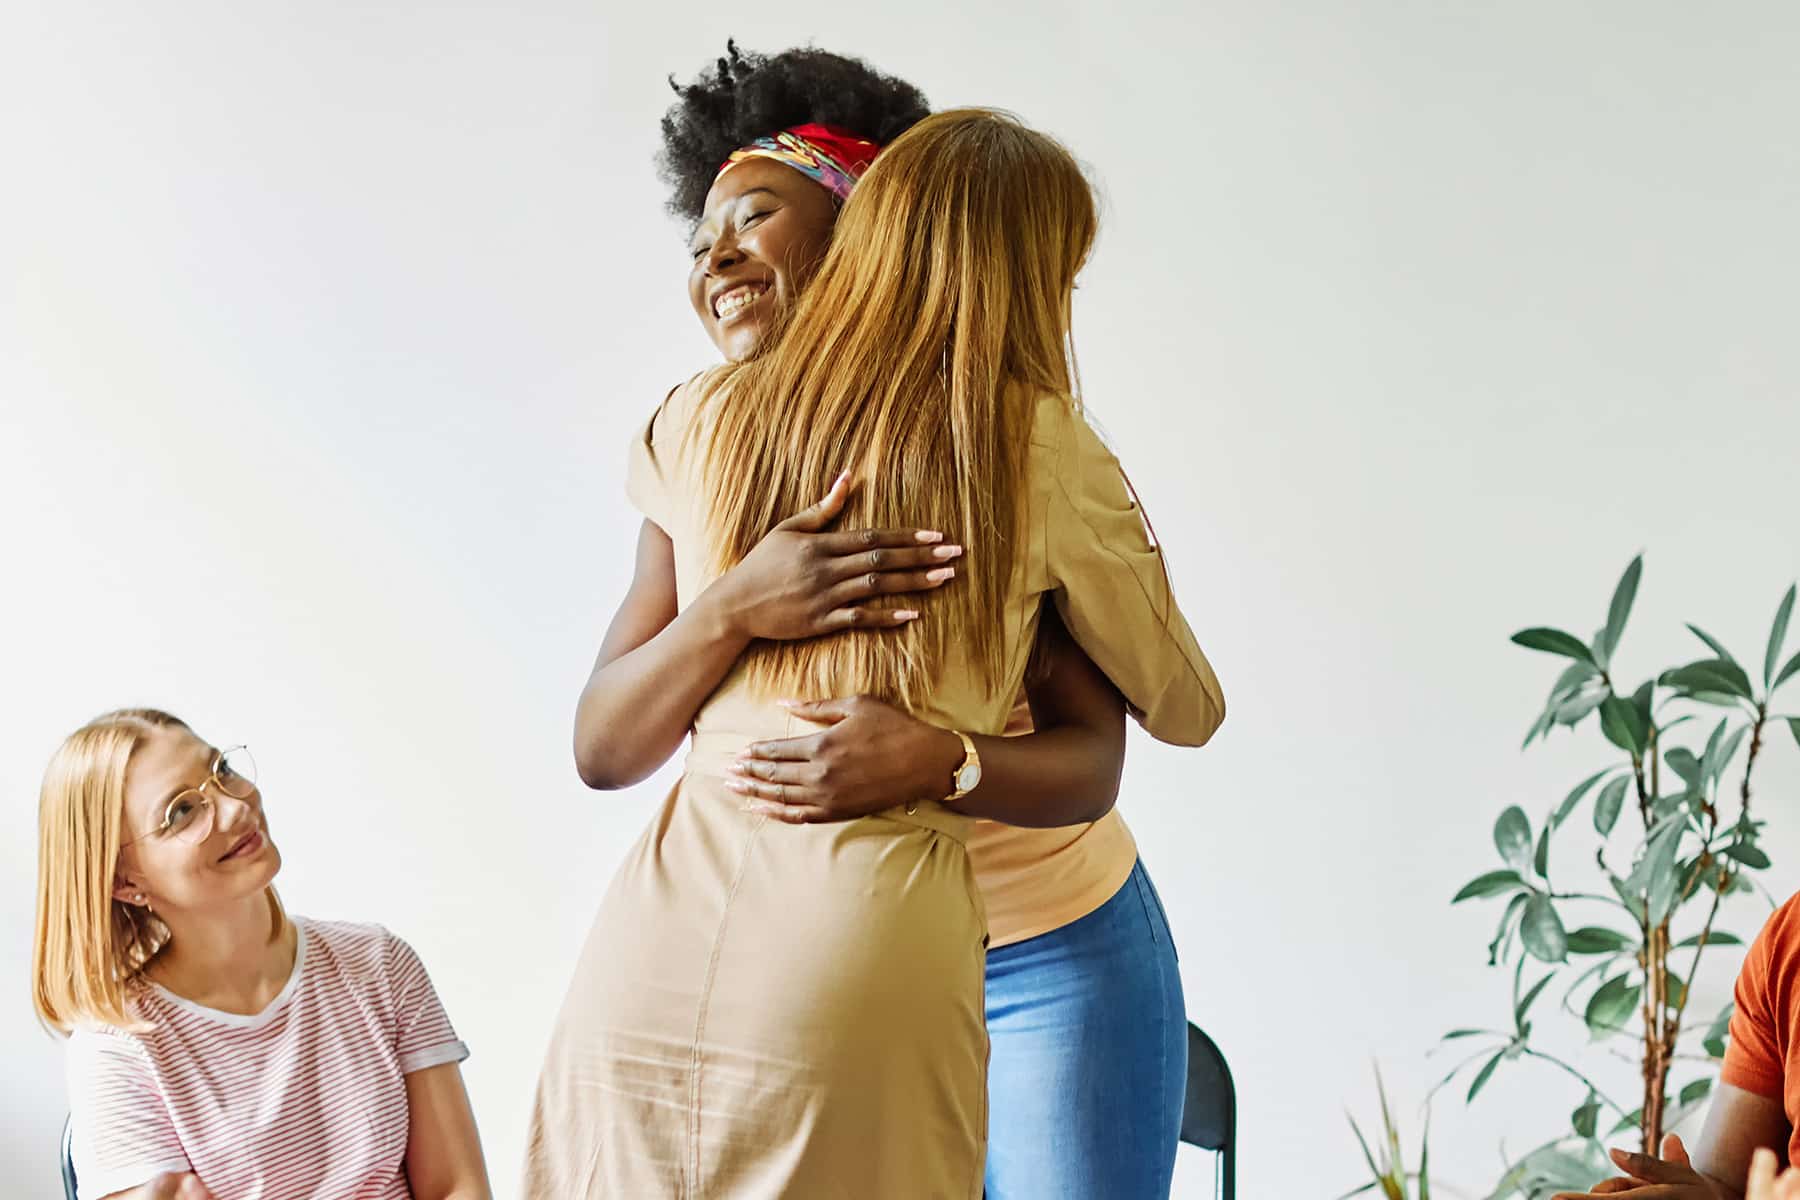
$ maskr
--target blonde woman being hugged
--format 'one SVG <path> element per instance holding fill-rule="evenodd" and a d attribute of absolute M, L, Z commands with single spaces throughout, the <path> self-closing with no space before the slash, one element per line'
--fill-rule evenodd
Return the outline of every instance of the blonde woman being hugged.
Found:
<path fill-rule="evenodd" d="M 69 736 L 48 765 L 40 800 L 40 848 L 33 992 L 39 1018 L 68 1037 L 68 1069 L 75 1163 L 80 1199 L 258 1200 L 488 1200 L 490 1193 L 477 1133 L 458 1064 L 467 1057 L 415 952 L 382 927 L 289 918 L 271 886 L 281 864 L 246 750 L 214 748 L 169 713 L 135 708 L 107 713 Z"/>
<path fill-rule="evenodd" d="M 845 1197 L 892 1200 L 981 1196 L 986 1129 L 983 982 L 986 919 L 966 847 L 977 814 L 1030 822 L 1035 792 L 1008 797 L 988 788 L 978 764 L 1018 697 L 1046 604 L 1154 736 L 1186 745 L 1206 741 L 1223 715 L 1217 682 L 1180 611 L 1121 473 L 1072 398 L 1067 343 L 1071 288 L 1094 237 L 1094 200 L 1080 168 L 1058 143 L 1000 114 L 969 110 L 927 116 L 884 151 L 848 198 L 823 264 L 765 350 L 676 388 L 631 446 L 628 493 L 658 532 L 641 540 L 632 596 L 609 632 L 577 713 L 578 764 L 592 786 L 622 786 L 650 772 L 692 731 L 684 775 L 612 880 L 565 1002 L 540 1081 L 525 1175 L 527 1197 Z M 749 785 L 741 767 L 754 744 L 817 732 L 805 701 L 872 695 L 953 734 L 960 753 L 922 793 L 897 797 L 876 779 L 830 812 L 801 812 Z"/>

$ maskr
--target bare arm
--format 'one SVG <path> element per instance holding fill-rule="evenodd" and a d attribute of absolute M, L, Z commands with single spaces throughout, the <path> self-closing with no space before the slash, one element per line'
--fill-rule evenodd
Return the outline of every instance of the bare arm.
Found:
<path fill-rule="evenodd" d="M 1762 1146 L 1774 1149 L 1785 1162 L 1792 1130 L 1781 1102 L 1728 1084 L 1718 1085 L 1692 1157 L 1694 1166 L 1718 1185 L 1721 1195 L 1729 1200 L 1740 1200 L 1754 1150 Z"/>
<path fill-rule="evenodd" d="M 983 766 L 980 787 L 956 804 L 957 810 L 1015 826 L 1049 828 L 1093 822 L 1108 813 L 1116 801 L 1125 748 L 1125 707 L 1121 694 L 1068 635 L 1052 607 L 1046 606 L 1039 628 L 1040 648 L 1049 670 L 1027 686 L 1035 731 L 1019 737 L 972 736 Z M 960 738 L 876 699 L 855 698 L 795 706 L 797 716 L 830 724 L 823 733 L 753 745 L 740 761 L 733 787 L 758 811 L 791 823 L 844 820 L 908 803 L 943 800 L 965 755 Z"/>
<path fill-rule="evenodd" d="M 608 629 L 577 706 L 574 749 L 578 773 L 589 788 L 614 789 L 632 785 L 651 775 L 678 749 L 703 701 L 712 693 L 751 642 L 726 619 L 714 590 L 702 595 L 684 612 L 678 613 L 672 540 L 659 527 L 645 520 L 640 531 L 633 582 Z"/>
<path fill-rule="evenodd" d="M 405 1079 L 409 1112 L 409 1131 L 405 1167 L 412 1195 L 418 1200 L 493 1200 L 476 1125 L 458 1064 L 446 1063 L 408 1074 Z"/>

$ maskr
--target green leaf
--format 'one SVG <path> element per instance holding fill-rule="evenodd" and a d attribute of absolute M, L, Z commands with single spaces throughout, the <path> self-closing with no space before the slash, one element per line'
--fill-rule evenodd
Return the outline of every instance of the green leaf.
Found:
<path fill-rule="evenodd" d="M 1578 694 L 1554 706 L 1551 710 L 1553 723 L 1573 728 L 1603 703 L 1608 693 L 1603 688 Z"/>
<path fill-rule="evenodd" d="M 1666 1007 L 1678 1010 L 1685 1006 L 1686 986 L 1672 970 L 1665 970 L 1665 987 L 1664 994 Z"/>
<path fill-rule="evenodd" d="M 1585 1011 L 1584 1018 L 1592 1036 L 1596 1040 L 1609 1036 L 1622 1030 L 1637 1007 L 1641 994 L 1641 986 L 1631 983 L 1628 975 L 1620 975 L 1608 980 L 1599 987 L 1590 999 Z"/>
<path fill-rule="evenodd" d="M 1531 743 L 1547 732 L 1553 726 L 1555 719 L 1554 710 L 1546 708 L 1534 721 L 1522 743 L 1522 749 L 1530 747 Z"/>
<path fill-rule="evenodd" d="M 1800 653 L 1796 653 L 1781 669 L 1769 689 L 1771 693 L 1780 687 L 1789 679 L 1800 672 Z"/>
<path fill-rule="evenodd" d="M 1604 837 L 1610 834 L 1618 818 L 1626 792 L 1631 783 L 1631 777 L 1620 775 L 1608 783 L 1597 798 L 1594 816 L 1595 830 Z"/>
<path fill-rule="evenodd" d="M 1570 664 L 1558 677 L 1552 687 L 1550 695 L 1553 700 L 1567 697 L 1579 692 L 1588 681 L 1598 679 L 1601 673 L 1597 668 L 1588 662 L 1577 661 Z"/>
<path fill-rule="evenodd" d="M 1611 1135 L 1625 1131 L 1641 1127 L 1643 1113 L 1640 1107 L 1620 1119 L 1610 1131 Z"/>
<path fill-rule="evenodd" d="M 1541 831 L 1536 846 L 1533 867 L 1536 874 L 1548 883 L 1549 841 L 1553 826 L 1547 823 Z"/>
<path fill-rule="evenodd" d="M 1440 1040 L 1446 1041 L 1476 1036 L 1506 1036 L 1495 1031 L 1481 1029 L 1461 1028 L 1446 1033 Z"/>
<path fill-rule="evenodd" d="M 1515 633 L 1510 640 L 1514 643 L 1526 648 L 1559 655 L 1592 665 L 1596 662 L 1588 647 L 1572 635 L 1554 628 L 1534 627 Z"/>
<path fill-rule="evenodd" d="M 1567 959 L 1567 935 L 1552 901 L 1545 895 L 1533 894 L 1527 902 L 1520 927 L 1521 938 L 1526 949 L 1531 955 L 1546 963 L 1562 963 Z"/>
<path fill-rule="evenodd" d="M 1575 786 L 1558 807 L 1550 822 L 1553 827 L 1559 826 L 1564 822 L 1590 790 L 1615 768 L 1609 768 L 1594 774 Z"/>
<path fill-rule="evenodd" d="M 1709 757 L 1703 758 L 1702 763 L 1708 784 L 1716 783 L 1723 775 L 1731 762 L 1749 729 L 1748 724 L 1738 727 L 1721 742 L 1716 749 L 1709 748 Z"/>
<path fill-rule="evenodd" d="M 1780 605 L 1771 632 L 1765 656 L 1764 679 L 1766 687 L 1772 684 L 1780 654 L 1796 598 L 1796 587 L 1791 584 Z"/>
<path fill-rule="evenodd" d="M 1736 660 L 1725 648 L 1721 643 L 1693 624 L 1689 623 L 1686 627 L 1692 632 L 1712 650 L 1717 659 L 1736 665 Z"/>
<path fill-rule="evenodd" d="M 1747 700 L 1754 698 L 1747 674 L 1735 663 L 1716 659 L 1699 661 L 1666 671 L 1660 678 L 1661 684 L 1685 692 L 1698 694 L 1723 693 Z"/>
<path fill-rule="evenodd" d="M 1514 891 L 1525 886 L 1523 879 L 1517 872 L 1510 870 L 1496 870 L 1484 874 L 1466 884 L 1456 895 L 1451 903 L 1455 904 L 1471 898 L 1482 898 Z"/>
<path fill-rule="evenodd" d="M 1683 747 L 1677 747 L 1668 751 L 1665 758 L 1669 766 L 1690 788 L 1698 786 L 1703 776 L 1701 762 L 1691 751 Z"/>
<path fill-rule="evenodd" d="M 1656 685 L 1654 680 L 1645 681 L 1633 694 L 1631 700 L 1637 710 L 1646 732 L 1653 727 L 1653 709 L 1654 693 Z M 1645 744 L 1648 745 L 1648 737 L 1646 733 Z"/>
<path fill-rule="evenodd" d="M 1519 806 L 1511 806 L 1505 810 L 1497 820 L 1494 831 L 1494 843 L 1504 861 L 1523 874 L 1532 868 L 1532 837 L 1528 818 Z"/>
<path fill-rule="evenodd" d="M 1735 1001 L 1728 1001 L 1718 1015 L 1709 1029 L 1703 1042 L 1703 1047 L 1710 1056 L 1716 1059 L 1723 1058 L 1731 1020 L 1735 1010 Z"/>
<path fill-rule="evenodd" d="M 1554 977 L 1554 972 L 1547 974 L 1520 999 L 1515 1009 L 1515 1022 L 1520 1031 L 1522 1037 L 1525 1024 L 1525 1018 L 1533 1004 L 1546 985 L 1550 983 Z"/>
<path fill-rule="evenodd" d="M 1418 1176 L 1418 1200 L 1430 1200 L 1429 1167 L 1430 1112 L 1426 1110 L 1420 1150 L 1420 1160 Z"/>
<path fill-rule="evenodd" d="M 1648 909 L 1648 925 L 1657 927 L 1668 916 L 1677 894 L 1676 858 L 1685 825 L 1682 820 L 1670 820 L 1651 837 L 1645 856 L 1633 874 L 1633 879 L 1644 892 Z"/>
<path fill-rule="evenodd" d="M 1642 571 L 1642 558 L 1640 554 L 1628 565 L 1617 585 L 1609 607 L 1607 622 L 1602 635 L 1606 648 L 1605 657 L 1609 659 L 1613 651 L 1617 649 L 1634 601 Z"/>
<path fill-rule="evenodd" d="M 1595 1134 L 1600 1103 L 1590 1090 L 1587 1100 L 1571 1114 L 1571 1124 L 1576 1134 L 1583 1138 L 1592 1138 Z"/>
<path fill-rule="evenodd" d="M 1647 742 L 1648 730 L 1640 711 L 1634 703 L 1615 695 L 1607 698 L 1600 706 L 1601 728 L 1607 739 L 1617 746 L 1635 755 L 1641 754 Z"/>
<path fill-rule="evenodd" d="M 1377 1166 L 1368 1144 L 1353 1115 L 1346 1114 L 1353 1128 L 1353 1132 L 1357 1139 L 1364 1155 L 1370 1172 L 1375 1178 L 1376 1183 L 1381 1182 L 1384 1176 L 1382 1170 Z M 1376 1184 L 1372 1184 L 1367 1187 L 1358 1191 L 1371 1190 Z M 1354 1195 L 1359 1193 L 1350 1193 Z"/>
<path fill-rule="evenodd" d="M 1489 966 L 1496 965 L 1502 946 L 1508 939 L 1515 920 L 1528 901 L 1530 893 L 1522 892 L 1512 897 L 1489 947 Z"/>
<path fill-rule="evenodd" d="M 1725 931 L 1714 930 L 1707 934 L 1706 945 L 1711 946 L 1729 946 L 1744 945 L 1743 941 L 1735 934 Z M 1675 949 L 1693 948 L 1700 945 L 1700 935 L 1696 934 L 1683 940 L 1676 945 Z"/>
<path fill-rule="evenodd" d="M 1786 722 L 1793 738 L 1797 745 L 1800 745 L 1800 718 L 1789 718 Z"/>
<path fill-rule="evenodd" d="M 1467 1094 L 1466 1102 L 1471 1103 L 1490 1079 L 1501 1060 L 1505 1057 L 1505 1051 L 1501 1051 L 1494 1054 L 1484 1065 L 1475 1078 Z"/>
<path fill-rule="evenodd" d="M 1683 1105 L 1691 1104 L 1703 1098 L 1709 1094 L 1711 1086 L 1711 1078 L 1703 1077 L 1691 1082 L 1683 1087 L 1679 1095 L 1679 1103 Z"/>
<path fill-rule="evenodd" d="M 1619 953 L 1635 947 L 1637 943 L 1626 935 L 1611 928 L 1591 926 L 1572 931 L 1567 936 L 1567 946 L 1569 953 L 1586 955 Z"/>
<path fill-rule="evenodd" d="M 1753 869 L 1760 870 L 1766 869 L 1772 864 L 1769 856 L 1756 845 L 1745 843 L 1734 843 L 1723 850 L 1725 855 Z"/>

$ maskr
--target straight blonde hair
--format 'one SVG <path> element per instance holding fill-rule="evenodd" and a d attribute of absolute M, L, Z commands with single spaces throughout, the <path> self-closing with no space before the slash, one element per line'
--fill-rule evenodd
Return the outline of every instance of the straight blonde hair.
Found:
<path fill-rule="evenodd" d="M 707 430 L 704 471 L 713 567 L 728 570 L 782 519 L 818 501 L 841 471 L 851 471 L 856 485 L 837 528 L 936 528 L 966 548 L 969 567 L 952 587 L 903 600 L 925 618 L 899 631 L 856 630 L 826 639 L 757 643 L 744 659 L 749 684 L 762 693 L 822 697 L 861 691 L 918 710 L 954 653 L 990 686 L 1002 686 L 1007 636 L 1006 605 L 1020 538 L 1025 467 L 1037 397 L 1048 390 L 1073 399 L 1070 291 L 1096 235 L 1095 197 L 1080 167 L 1061 144 L 999 111 L 963 108 L 928 116 L 883 151 L 846 203 L 821 268 L 763 352 L 718 374 L 690 431 Z"/>
<path fill-rule="evenodd" d="M 193 733 L 186 723 L 161 709 L 133 708 L 105 713 L 66 738 L 50 761 L 40 791 L 38 885 L 32 967 L 34 1009 L 43 1025 L 65 1034 L 80 1024 L 142 1030 L 145 1024 L 129 1011 L 129 990 L 170 940 L 169 927 L 147 908 L 126 904 L 113 897 L 123 822 L 125 779 L 131 756 L 148 737 L 165 728 Z M 267 890 L 274 932 L 281 930 L 286 916 L 272 887 Z"/>

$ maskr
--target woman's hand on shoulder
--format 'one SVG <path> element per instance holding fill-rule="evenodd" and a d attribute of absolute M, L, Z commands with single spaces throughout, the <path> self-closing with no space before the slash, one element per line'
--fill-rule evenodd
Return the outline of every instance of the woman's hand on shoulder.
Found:
<path fill-rule="evenodd" d="M 745 637 L 775 640 L 796 640 L 857 628 L 897 628 L 917 618 L 917 610 L 874 604 L 882 598 L 936 590 L 955 578 L 956 568 L 948 564 L 963 555 L 962 547 L 945 543 L 942 533 L 915 529 L 834 531 L 830 528 L 841 514 L 851 488 L 847 474 L 840 476 L 824 499 L 776 526 L 708 591 L 728 624 Z"/>
<path fill-rule="evenodd" d="M 849 820 L 913 802 L 940 799 L 951 793 L 953 775 L 965 757 L 960 738 L 872 697 L 855 697 L 785 705 L 799 718 L 827 725 L 821 732 L 801 737 L 751 744 L 732 765 L 733 777 L 726 786 L 746 799 L 747 809 L 793 824 Z"/>

